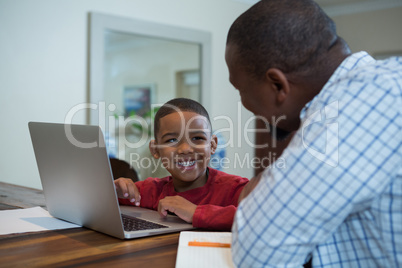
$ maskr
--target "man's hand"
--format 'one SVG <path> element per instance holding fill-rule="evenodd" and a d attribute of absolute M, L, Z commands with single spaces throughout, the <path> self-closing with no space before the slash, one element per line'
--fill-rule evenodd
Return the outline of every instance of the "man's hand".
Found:
<path fill-rule="evenodd" d="M 262 176 L 262 173 L 264 172 L 260 172 L 257 176 L 251 179 L 245 186 L 240 194 L 238 201 L 238 204 L 252 192 L 259 182 Z"/>
<path fill-rule="evenodd" d="M 162 216 L 166 217 L 168 213 L 168 211 L 174 213 L 179 217 L 187 222 L 192 223 L 193 217 L 194 214 L 197 207 L 198 206 L 194 204 L 184 198 L 180 196 L 167 196 L 159 201 L 158 207 L 158 211 Z"/>
<path fill-rule="evenodd" d="M 131 179 L 127 178 L 120 178 L 114 181 L 114 182 L 117 194 L 119 198 L 125 199 L 129 199 L 131 203 L 135 203 L 136 206 L 139 206 L 141 197 L 138 189 L 135 184 Z"/>

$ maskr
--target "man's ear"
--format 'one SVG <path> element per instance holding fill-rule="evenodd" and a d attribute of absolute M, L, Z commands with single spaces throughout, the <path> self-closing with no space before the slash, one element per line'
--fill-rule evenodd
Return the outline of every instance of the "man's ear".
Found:
<path fill-rule="evenodd" d="M 211 154 L 213 155 L 215 152 L 217 148 L 218 140 L 218 139 L 216 135 L 212 135 L 211 140 Z"/>
<path fill-rule="evenodd" d="M 284 102 L 288 96 L 290 92 L 290 86 L 285 74 L 280 70 L 276 68 L 269 68 L 266 73 L 266 77 L 268 81 L 276 91 L 276 96 L 277 96 L 276 100 L 280 103 Z"/>
<path fill-rule="evenodd" d="M 157 145 L 155 140 L 151 140 L 149 144 L 149 148 L 152 155 L 155 159 L 158 159 L 160 156 L 157 146 Z"/>

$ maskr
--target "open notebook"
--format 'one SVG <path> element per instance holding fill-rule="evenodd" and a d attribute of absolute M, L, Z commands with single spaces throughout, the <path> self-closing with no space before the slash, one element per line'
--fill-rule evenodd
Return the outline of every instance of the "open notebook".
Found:
<path fill-rule="evenodd" d="M 204 267 L 213 268 L 233 268 L 234 266 L 232 261 L 231 248 L 230 248 L 232 236 L 231 232 L 197 232 L 185 231 L 180 233 L 179 243 L 176 264 L 176 268 L 206 268 Z"/>

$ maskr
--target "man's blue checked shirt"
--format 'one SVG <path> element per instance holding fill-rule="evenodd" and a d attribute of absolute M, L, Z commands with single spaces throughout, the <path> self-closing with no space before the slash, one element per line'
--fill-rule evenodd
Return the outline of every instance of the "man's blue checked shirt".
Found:
<path fill-rule="evenodd" d="M 238 207 L 233 228 L 232 254 L 235 264 L 239 267 L 299 267 L 311 257 L 313 267 L 402 267 L 402 81 L 402 58 L 394 58 L 383 61 L 376 61 L 365 52 L 359 52 L 348 57 L 337 69 L 320 93 L 307 105 L 301 114 L 302 125 L 281 157 L 285 165 L 279 168 L 274 165 L 264 171 L 262 179 L 255 189 Z"/>

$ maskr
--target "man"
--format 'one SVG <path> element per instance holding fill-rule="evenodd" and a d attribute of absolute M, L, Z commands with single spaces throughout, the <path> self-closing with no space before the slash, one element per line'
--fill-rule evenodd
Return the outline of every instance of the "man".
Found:
<path fill-rule="evenodd" d="M 337 34 L 334 23 L 312 0 L 261 0 L 236 20 L 229 30 L 225 55 L 230 75 L 230 81 L 239 92 L 244 106 L 257 115 L 265 117 L 270 125 L 277 128 L 282 138 L 288 133 L 296 132 L 281 157 L 287 163 L 285 168 L 267 168 L 260 176 L 249 183 L 237 211 L 233 228 L 233 240 L 232 251 L 235 264 L 240 267 L 298 267 L 311 260 L 312 266 L 333 267 L 397 267 L 402 266 L 402 58 L 394 58 L 379 63 L 363 51 L 352 55 L 347 45 Z M 282 115 L 287 119 L 278 120 Z"/>

